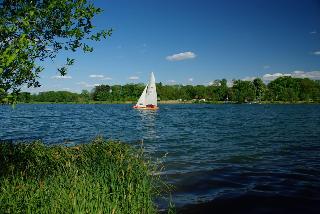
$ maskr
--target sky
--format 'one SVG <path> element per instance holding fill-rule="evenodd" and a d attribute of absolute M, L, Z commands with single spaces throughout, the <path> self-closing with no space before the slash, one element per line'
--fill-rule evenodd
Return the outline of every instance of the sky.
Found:
<path fill-rule="evenodd" d="M 91 90 L 95 85 L 106 84 L 147 83 L 151 71 L 155 73 L 156 81 L 165 84 L 198 84 L 207 85 L 214 80 L 224 78 L 230 81 L 234 79 L 250 80 L 256 77 L 261 77 L 266 82 L 280 76 L 308 77 L 314 79 L 320 79 L 320 0 L 150 0 L 95 0 L 94 4 L 105 11 L 94 19 L 94 24 L 98 30 L 112 28 L 114 31 L 112 36 L 103 41 L 94 43 L 90 42 L 94 49 L 93 53 L 61 53 L 54 62 L 48 61 L 44 63 L 45 70 L 40 76 L 41 88 L 28 90 L 34 92 L 53 90 L 66 90 L 78 92 L 84 89 Z M 57 68 L 65 63 L 66 57 L 75 58 L 75 63 L 69 70 L 67 76 L 63 77 L 59 76 Z"/>

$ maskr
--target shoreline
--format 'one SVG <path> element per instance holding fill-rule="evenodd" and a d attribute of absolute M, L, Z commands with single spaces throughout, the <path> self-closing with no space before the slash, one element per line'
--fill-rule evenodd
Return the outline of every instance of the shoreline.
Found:
<path fill-rule="evenodd" d="M 220 104 L 218 105 L 224 104 L 226 105 L 231 104 L 235 104 L 240 105 L 238 104 L 253 105 L 264 105 L 268 104 L 273 105 L 273 104 L 288 105 L 295 104 L 293 105 L 305 104 L 309 104 L 311 105 L 316 104 L 320 104 L 320 102 L 310 102 L 302 101 L 294 102 L 274 101 L 272 102 L 268 101 L 254 102 L 240 103 L 234 102 L 214 101 L 205 102 L 193 101 L 184 101 L 170 100 L 167 100 L 163 101 L 158 101 L 158 104 L 214 104 Z M 15 104 L 130 104 L 134 105 L 135 103 L 136 102 L 128 101 L 117 101 L 113 102 L 105 101 L 92 101 L 88 102 L 19 102 Z M 2 104 L 5 105 L 7 104 Z"/>

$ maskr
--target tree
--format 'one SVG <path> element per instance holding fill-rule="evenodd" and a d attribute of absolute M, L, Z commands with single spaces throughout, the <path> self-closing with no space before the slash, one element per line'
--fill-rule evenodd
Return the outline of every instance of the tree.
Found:
<path fill-rule="evenodd" d="M 93 100 L 98 101 L 108 101 L 106 100 L 110 99 L 111 87 L 108 85 L 97 85 L 99 86 L 95 86 L 93 93 Z"/>
<path fill-rule="evenodd" d="M 255 94 L 256 94 L 254 85 L 251 81 L 235 80 L 232 88 L 233 90 L 233 95 L 232 99 L 240 103 L 252 101 L 255 99 Z"/>
<path fill-rule="evenodd" d="M 285 101 L 294 102 L 299 100 L 299 92 L 301 91 L 299 82 L 301 81 L 297 78 L 293 78 L 289 76 L 283 76 L 285 77 L 280 77 L 272 81 L 268 84 L 268 90 L 269 96 L 271 100 L 280 101 Z"/>
<path fill-rule="evenodd" d="M 74 51 L 81 49 L 85 52 L 91 52 L 93 49 L 85 42 L 89 40 L 97 41 L 112 35 L 112 29 L 99 31 L 93 31 L 94 27 L 92 21 L 93 17 L 103 11 L 96 7 L 87 0 L 4 0 L 0 2 L 0 101 L 14 102 L 23 84 L 29 87 L 40 87 L 38 79 L 39 73 L 44 69 L 36 63 L 48 59 L 54 59 L 61 50 Z M 74 64 L 74 59 L 67 58 L 66 65 L 58 69 L 59 73 L 63 76 L 67 71 L 67 66 Z"/>
<path fill-rule="evenodd" d="M 82 91 L 79 97 L 78 101 L 81 102 L 89 102 L 90 98 L 90 94 L 88 90 L 82 90 Z"/>
<path fill-rule="evenodd" d="M 195 85 L 197 86 L 193 86 L 195 93 L 196 93 L 195 98 L 198 99 L 202 99 L 206 98 L 206 86 L 202 85 Z"/>
<path fill-rule="evenodd" d="M 315 91 L 317 91 L 317 86 L 316 82 L 311 80 L 307 78 L 303 78 L 305 79 L 299 79 L 300 89 L 299 96 L 301 101 L 302 100 L 309 101 L 310 99 L 312 100 L 316 100 L 314 95 L 316 94 Z"/>
<path fill-rule="evenodd" d="M 220 82 L 220 87 L 219 85 L 218 89 L 217 93 L 218 91 L 219 100 L 224 101 L 226 99 L 228 91 L 227 82 L 227 80 L 226 79 L 222 79 Z"/>
<path fill-rule="evenodd" d="M 23 92 L 19 94 L 17 98 L 18 101 L 20 102 L 29 103 L 31 100 L 31 94 L 28 92 Z"/>
<path fill-rule="evenodd" d="M 256 97 L 259 101 L 264 97 L 266 89 L 266 86 L 260 78 L 257 78 L 253 80 L 253 84 L 255 88 L 256 93 Z"/>

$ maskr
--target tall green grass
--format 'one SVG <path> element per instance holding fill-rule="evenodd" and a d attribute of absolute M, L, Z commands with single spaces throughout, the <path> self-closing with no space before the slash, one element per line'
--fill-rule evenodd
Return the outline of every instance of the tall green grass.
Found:
<path fill-rule="evenodd" d="M 154 197 L 159 193 L 163 186 L 159 176 L 154 175 L 157 167 L 148 160 L 141 149 L 136 149 L 129 145 L 117 142 L 108 142 L 99 138 L 88 144 L 84 144 L 73 147 L 69 147 L 61 145 L 47 146 L 40 142 L 26 143 L 0 143 L 0 213 L 125 213 L 157 213 L 157 209 L 153 201 Z"/>

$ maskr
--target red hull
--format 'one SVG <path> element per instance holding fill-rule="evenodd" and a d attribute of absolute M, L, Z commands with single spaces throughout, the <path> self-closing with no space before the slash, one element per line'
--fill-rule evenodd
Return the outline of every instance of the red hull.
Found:
<path fill-rule="evenodd" d="M 160 109 L 156 106 L 148 106 L 144 107 L 138 106 L 133 106 L 134 109 L 149 110 L 155 110 Z"/>

